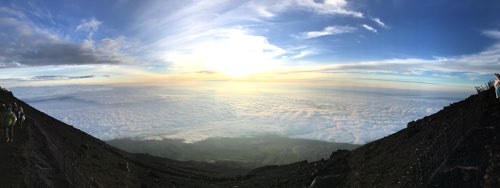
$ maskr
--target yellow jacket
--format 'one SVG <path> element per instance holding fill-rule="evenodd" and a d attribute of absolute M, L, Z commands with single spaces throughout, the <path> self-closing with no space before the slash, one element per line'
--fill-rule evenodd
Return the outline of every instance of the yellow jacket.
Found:
<path fill-rule="evenodd" d="M 6 114 L 5 115 L 3 119 L 3 123 L 1 123 L 7 126 L 12 126 L 16 123 L 17 119 L 14 113 L 13 112 L 9 112 Z"/>

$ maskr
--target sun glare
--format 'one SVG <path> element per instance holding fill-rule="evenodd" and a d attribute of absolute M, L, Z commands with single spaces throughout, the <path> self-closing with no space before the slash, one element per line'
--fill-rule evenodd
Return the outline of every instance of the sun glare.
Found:
<path fill-rule="evenodd" d="M 215 36 L 194 45 L 189 51 L 178 54 L 171 60 L 184 69 L 198 69 L 198 71 L 209 71 L 223 74 L 238 78 L 245 77 L 252 74 L 267 72 L 279 67 L 281 62 L 275 59 L 283 54 L 284 50 L 271 44 L 263 37 L 250 35 L 241 30 L 233 30 L 223 31 Z"/>

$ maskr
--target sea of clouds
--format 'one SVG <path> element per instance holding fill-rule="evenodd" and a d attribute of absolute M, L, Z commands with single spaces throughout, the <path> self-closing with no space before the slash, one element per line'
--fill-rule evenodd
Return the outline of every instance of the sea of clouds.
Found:
<path fill-rule="evenodd" d="M 408 122 L 435 113 L 451 103 L 461 100 L 464 96 L 426 92 L 380 89 L 334 89 L 326 87 L 311 87 L 286 84 L 260 86 L 252 85 L 248 86 L 213 83 L 199 86 L 84 86 L 78 85 L 68 86 L 19 87 L 11 89 L 16 96 L 38 109 L 64 122 L 74 126 L 92 135 L 105 140 L 128 137 L 147 139 L 160 139 L 165 138 L 182 139 L 186 142 L 194 142 L 214 137 L 249 137 L 272 134 L 295 138 L 303 138 L 334 142 L 362 144 L 388 135 L 404 128 Z"/>

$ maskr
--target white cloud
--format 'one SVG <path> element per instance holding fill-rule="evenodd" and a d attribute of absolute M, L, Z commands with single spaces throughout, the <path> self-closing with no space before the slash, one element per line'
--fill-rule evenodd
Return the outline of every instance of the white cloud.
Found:
<path fill-rule="evenodd" d="M 102 23 L 103 22 L 99 21 L 93 17 L 89 19 L 85 19 L 81 20 L 81 22 L 76 28 L 77 32 L 78 31 L 95 32 L 96 30 L 97 32 L 98 28 Z"/>
<path fill-rule="evenodd" d="M 377 31 L 377 30 L 370 26 L 366 24 L 363 24 L 362 27 L 369 31 L 376 33 Z"/>
<path fill-rule="evenodd" d="M 258 93 L 249 93 L 244 90 L 233 89 L 235 85 L 227 85 L 229 89 L 208 83 L 203 83 L 203 87 L 209 90 L 193 90 L 189 88 L 162 86 L 163 87 L 139 87 L 81 86 L 62 86 L 13 88 L 14 93 L 31 105 L 61 120 L 102 139 L 110 139 L 122 137 L 156 137 L 185 139 L 188 143 L 215 137 L 249 137 L 257 135 L 276 134 L 289 137 L 313 139 L 335 142 L 365 143 L 382 137 L 404 128 L 409 121 L 421 118 L 435 112 L 456 99 L 432 98 L 432 94 L 419 96 L 412 92 L 408 95 L 400 91 L 384 90 L 367 92 L 363 90 L 356 91 L 326 90 L 322 86 L 319 95 L 317 90 L 311 89 L 298 93 L 286 85 L 278 85 L 243 87 L 258 89 Z"/>
<path fill-rule="evenodd" d="M 309 73 L 344 73 L 348 72 L 375 73 L 392 73 L 400 75 L 421 75 L 425 73 L 429 73 L 436 72 L 440 74 L 434 74 L 434 77 L 448 77 L 447 79 L 456 81 L 460 80 L 465 81 L 478 81 L 486 75 L 490 75 L 496 70 L 500 70 L 500 38 L 498 38 L 496 43 L 480 52 L 476 53 L 456 56 L 444 57 L 435 57 L 427 59 L 416 58 L 388 59 L 343 63 L 337 63 L 329 65 L 323 65 L 319 66 L 313 63 L 307 64 L 303 64 L 304 68 L 296 69 L 283 70 L 279 73 L 286 74 Z M 484 34 L 496 39 L 498 32 L 493 30 L 482 32 Z M 449 77 L 454 74 L 462 77 L 457 79 L 456 76 Z"/>
<path fill-rule="evenodd" d="M 321 31 L 313 31 L 302 33 L 302 38 L 308 39 L 320 37 L 322 36 L 335 35 L 346 33 L 351 33 L 356 31 L 356 28 L 349 26 L 345 26 L 333 25 L 335 26 L 330 26 L 326 27 Z"/>
<path fill-rule="evenodd" d="M 109 61 L 116 62 L 120 62 L 123 64 L 129 64 L 133 62 L 134 59 L 135 58 L 123 52 L 135 47 L 130 41 L 128 41 L 126 37 L 122 36 L 119 36 L 115 38 L 106 38 L 102 39 L 92 48 L 94 49 L 97 56 L 98 54 L 101 59 L 108 59 Z"/>
<path fill-rule="evenodd" d="M 10 16 L 12 16 L 19 19 L 22 19 L 26 17 L 24 13 L 20 11 L 11 9 L 6 7 L 0 7 L 0 14 L 4 14 Z"/>
<path fill-rule="evenodd" d="M 372 18 L 372 20 L 378 24 L 380 26 L 384 28 L 387 28 L 386 24 L 383 22 L 378 18 Z"/>
<path fill-rule="evenodd" d="M 54 22 L 53 16 L 50 10 L 45 7 L 47 7 L 44 3 L 43 1 L 29 1 L 27 2 L 30 9 L 30 13 L 42 19 L 44 19 L 51 23 L 51 24 L 56 25 L 55 20 Z"/>
<path fill-rule="evenodd" d="M 47 29 L 43 26 L 37 25 L 31 20 L 18 11 L 6 8 L 0 8 L 0 14 L 5 14 L 5 16 L 0 18 L 0 28 L 6 35 L 0 35 L 0 41 L 9 41 L 2 44 L 0 50 L 1 57 L 0 60 L 0 67 L 5 68 L 27 66 L 62 65 L 104 64 L 113 64 L 130 62 L 130 57 L 125 55 L 122 50 L 126 49 L 127 45 L 123 37 L 118 37 L 115 39 L 105 39 L 98 41 L 94 41 L 89 38 L 81 42 L 76 42 L 66 39 Z M 101 23 L 93 18 L 84 22 L 76 29 L 90 32 L 89 37 L 96 31 Z M 115 40 L 115 45 L 111 45 L 113 40 Z M 120 44 L 116 44 L 119 40 Z"/>
<path fill-rule="evenodd" d="M 315 55 L 321 53 L 321 51 L 322 50 L 311 47 L 303 45 L 304 46 L 297 46 L 289 48 L 286 49 L 286 53 L 281 57 L 284 62 L 287 62 L 288 60 L 299 59 L 308 56 Z"/>
<path fill-rule="evenodd" d="M 363 13 L 356 11 L 350 9 L 346 0 L 286 0 L 276 1 L 256 0 L 246 1 L 244 8 L 248 7 L 254 10 L 258 15 L 266 18 L 270 18 L 275 16 L 286 11 L 293 10 L 299 10 L 311 12 L 316 14 L 329 15 L 342 15 L 355 17 L 360 18 L 364 18 Z M 249 12 L 247 9 L 243 12 Z"/>
<path fill-rule="evenodd" d="M 316 51 L 308 50 L 303 50 L 298 53 L 290 57 L 290 58 L 295 59 L 303 58 L 304 57 L 316 54 L 317 53 Z"/>
<path fill-rule="evenodd" d="M 361 13 L 349 10 L 347 1 L 343 0 L 328 0 L 324 1 L 304 0 L 290 0 L 276 1 L 254 0 L 242 2 L 227 1 L 226 3 L 204 0 L 193 3 L 177 3 L 162 1 L 153 2 L 141 7 L 135 14 L 133 24 L 133 31 L 137 31 L 139 35 L 138 37 L 145 38 L 153 37 L 157 40 L 149 44 L 155 46 L 154 48 L 160 47 L 164 48 L 172 46 L 176 47 L 191 42 L 210 30 L 224 29 L 241 27 L 245 27 L 246 23 L 249 25 L 267 23 L 273 24 L 267 19 L 275 17 L 285 12 L 296 10 L 308 11 L 317 14 L 342 15 L 350 15 L 358 17 L 362 16 Z M 165 11 L 165 7 L 170 7 L 171 11 Z"/>
<path fill-rule="evenodd" d="M 303 7 L 305 8 L 321 14 L 343 15 L 348 15 L 350 16 L 362 18 L 363 16 L 364 15 L 360 12 L 355 11 L 347 9 L 347 4 L 348 4 L 346 0 L 325 0 L 321 1 L 309 0 L 296 0 L 295 2 L 299 7 Z"/>
<path fill-rule="evenodd" d="M 250 0 L 252 1 L 247 1 L 241 6 L 235 8 L 237 12 L 245 12 L 245 14 L 252 12 L 257 13 L 257 15 L 266 18 L 270 18 L 274 17 L 279 14 L 290 10 L 299 10 L 311 12 L 316 14 L 329 15 L 339 15 L 350 16 L 358 18 L 364 18 L 363 13 L 350 9 L 348 1 L 344 0 L 286 0 L 277 1 L 256 0 Z M 221 3 L 218 3 L 220 7 Z M 250 7 L 250 10 L 246 9 Z"/>
<path fill-rule="evenodd" d="M 368 61 L 354 62 L 346 64 L 341 64 L 341 63 L 319 67 L 314 71 L 318 72 L 361 72 L 384 73 L 411 74 L 421 74 L 425 72 L 440 72 L 448 74 L 457 73 L 467 73 L 466 76 L 474 80 L 478 75 L 491 74 L 493 70 L 500 70 L 500 43 L 497 43 L 483 51 L 478 53 L 458 56 L 446 57 L 436 57 L 429 59 L 420 59 L 416 58 L 402 59 L 392 59 Z M 473 77 L 470 75 L 476 75 Z"/>
<path fill-rule="evenodd" d="M 190 62 L 200 61 L 194 57 L 187 59 L 187 55 L 192 54 L 193 49 L 203 43 L 220 39 L 227 42 L 226 38 L 213 31 L 243 30 L 249 35 L 256 37 L 265 38 L 267 42 L 275 47 L 281 49 L 283 54 L 291 54 L 286 50 L 290 47 L 279 46 L 267 40 L 262 33 L 265 29 L 261 30 L 263 25 L 273 25 L 275 18 L 286 12 L 295 11 L 306 11 L 313 14 L 318 14 L 336 16 L 340 15 L 358 17 L 362 17 L 362 13 L 351 10 L 348 2 L 344 0 L 328 0 L 324 1 L 302 0 L 267 1 L 263 0 L 239 1 L 225 1 L 224 3 L 205 0 L 189 3 L 182 3 L 167 1 L 157 1 L 144 4 L 135 12 L 134 19 L 131 24 L 133 27 L 131 33 L 137 33 L 137 41 L 151 41 L 141 46 L 142 55 L 147 59 L 170 66 L 169 71 L 180 73 L 186 73 L 188 66 L 195 67 L 194 72 L 200 71 L 204 65 L 200 66 L 200 63 L 185 63 Z M 313 31 L 300 37 L 312 38 L 320 36 L 351 32 L 356 29 L 348 26 L 332 26 L 320 31 Z M 270 59 L 267 55 L 264 62 L 273 62 L 272 65 L 279 64 L 273 60 L 281 58 L 277 56 Z M 234 50 L 245 48 L 239 44 Z M 183 55 L 182 64 L 178 55 Z M 171 10 L 164 10 L 167 6 Z M 254 26 L 260 27 L 256 31 Z M 263 47 L 268 45 L 260 45 Z"/>
<path fill-rule="evenodd" d="M 485 30 L 487 31 L 483 31 L 483 34 L 494 39 L 500 40 L 500 31 L 496 30 Z"/>
<path fill-rule="evenodd" d="M 88 19 L 85 19 L 81 20 L 81 23 L 76 27 L 76 31 L 81 31 L 88 32 L 88 38 L 87 40 L 91 41 L 92 39 L 93 34 L 97 31 L 99 27 L 102 23 L 103 22 L 99 21 L 93 17 L 87 20 Z"/>
<path fill-rule="evenodd" d="M 271 18 L 276 16 L 276 14 L 272 12 L 273 11 L 269 9 L 269 7 L 262 4 L 260 4 L 250 1 L 247 5 L 249 8 L 254 10 L 259 16 L 267 18 Z"/>

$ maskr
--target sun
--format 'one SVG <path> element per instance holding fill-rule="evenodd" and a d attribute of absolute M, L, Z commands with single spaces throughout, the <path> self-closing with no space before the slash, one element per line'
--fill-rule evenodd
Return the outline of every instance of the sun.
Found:
<path fill-rule="evenodd" d="M 257 55 L 252 55 L 251 52 L 238 51 L 242 49 L 207 48 L 203 57 L 203 62 L 207 68 L 207 69 L 237 78 L 246 77 L 250 75 L 269 71 L 276 67 L 276 64 L 273 60 L 260 57 Z"/>
<path fill-rule="evenodd" d="M 246 77 L 250 75 L 267 72 L 271 71 L 281 65 L 280 57 L 284 52 L 284 50 L 269 43 L 265 37 L 250 35 L 241 30 L 224 31 L 213 37 L 208 40 L 201 41 L 193 46 L 192 48 L 176 57 L 173 62 L 182 67 L 189 66 L 193 69 L 201 69 L 224 74 L 232 77 L 239 78 Z"/>

